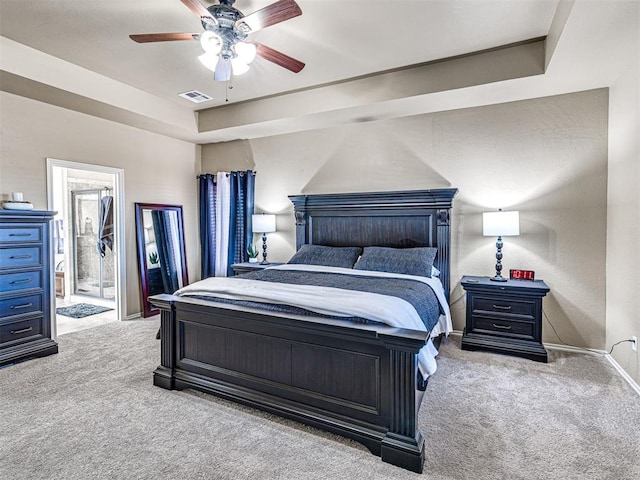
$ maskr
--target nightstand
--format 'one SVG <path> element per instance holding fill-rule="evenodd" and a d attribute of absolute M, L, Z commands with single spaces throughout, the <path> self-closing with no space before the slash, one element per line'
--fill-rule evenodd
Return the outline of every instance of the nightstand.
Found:
<path fill-rule="evenodd" d="M 274 263 L 264 264 L 258 263 L 244 262 L 242 263 L 232 264 L 231 267 L 234 271 L 235 276 L 240 274 L 263 269 L 269 267 L 273 266 L 282 265 L 282 263 Z"/>
<path fill-rule="evenodd" d="M 486 277 L 463 276 L 461 283 L 466 292 L 466 326 L 463 334 L 461 347 L 465 350 L 484 350 L 515 355 L 542 362 L 547 362 L 547 353 L 542 343 L 542 299 L 551 290 L 543 281 L 509 280 L 505 282 L 495 282 Z"/>

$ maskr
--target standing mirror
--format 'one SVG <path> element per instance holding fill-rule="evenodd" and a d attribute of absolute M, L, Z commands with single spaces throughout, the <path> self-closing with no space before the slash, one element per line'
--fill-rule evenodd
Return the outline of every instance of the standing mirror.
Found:
<path fill-rule="evenodd" d="M 178 205 L 135 203 L 135 213 L 138 257 L 139 265 L 143 311 L 143 317 L 159 314 L 159 310 L 153 308 L 148 300 L 149 296 L 164 293 L 170 294 L 188 284 L 182 211 L 182 206 Z"/>

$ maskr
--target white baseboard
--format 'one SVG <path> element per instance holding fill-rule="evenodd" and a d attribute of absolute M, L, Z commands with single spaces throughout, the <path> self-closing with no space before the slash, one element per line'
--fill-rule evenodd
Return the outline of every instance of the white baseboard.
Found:
<path fill-rule="evenodd" d="M 629 384 L 636 393 L 640 396 L 640 387 L 617 362 L 612 356 L 605 352 L 605 357 L 618 372 Z"/>
<path fill-rule="evenodd" d="M 135 320 L 141 318 L 142 316 L 140 312 L 139 312 L 127 316 L 122 319 L 125 321 Z"/>
<path fill-rule="evenodd" d="M 562 344 L 544 343 L 545 348 L 552 350 L 565 351 L 570 352 L 588 354 L 586 355 L 600 356 L 606 354 L 606 352 L 601 350 L 584 348 L 585 347 L 577 347 L 569 345 Z"/>
<path fill-rule="evenodd" d="M 640 397 L 640 387 L 634 380 L 615 360 L 608 352 L 601 350 L 584 348 L 561 344 L 544 343 L 545 348 L 552 350 L 564 351 L 595 356 L 604 356 L 609 363 L 614 367 L 619 374 L 631 387 Z M 450 335 L 460 336 L 462 335 L 462 331 L 455 330 L 450 333 Z"/>
<path fill-rule="evenodd" d="M 580 353 L 597 356 L 604 356 L 606 360 L 610 363 L 635 392 L 640 396 L 640 387 L 634 380 L 617 362 L 608 352 L 601 350 L 584 348 L 565 345 L 549 344 L 545 344 L 546 348 L 550 349 Z"/>

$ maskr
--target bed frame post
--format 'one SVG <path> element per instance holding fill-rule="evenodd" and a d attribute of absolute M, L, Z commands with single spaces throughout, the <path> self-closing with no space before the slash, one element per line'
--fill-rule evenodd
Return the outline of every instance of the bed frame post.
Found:
<path fill-rule="evenodd" d="M 438 258 L 449 259 L 450 255 L 450 208 L 438 209 L 436 218 L 437 232 Z M 445 295 L 448 302 L 450 299 L 450 261 L 440 262 L 439 266 L 441 273 L 440 277 L 444 287 Z"/>
<path fill-rule="evenodd" d="M 306 212 L 296 210 L 294 214 L 295 218 L 296 232 L 296 251 L 304 244 L 307 237 L 307 225 Z M 298 204 L 295 205 L 298 206 Z"/>
<path fill-rule="evenodd" d="M 394 338 L 388 337 L 383 340 L 389 349 L 390 361 L 390 377 L 392 384 L 390 391 L 391 412 L 390 427 L 381 442 L 381 459 L 386 462 L 419 473 L 423 472 L 424 452 L 424 440 L 417 426 L 417 412 L 419 405 L 416 405 L 417 363 L 417 354 L 420 348 L 412 349 L 404 342 L 394 342 Z"/>
<path fill-rule="evenodd" d="M 161 363 L 154 372 L 154 385 L 171 390 L 175 389 L 175 382 L 173 374 L 176 363 L 175 338 L 176 333 L 175 328 L 176 323 L 175 318 L 175 307 L 171 295 L 161 294 L 153 297 L 152 305 L 160 309 L 161 319 L 160 331 L 161 347 Z"/>

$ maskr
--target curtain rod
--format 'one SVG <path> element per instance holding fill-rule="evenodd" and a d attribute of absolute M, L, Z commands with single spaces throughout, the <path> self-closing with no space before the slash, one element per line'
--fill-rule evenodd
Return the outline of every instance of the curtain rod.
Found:
<path fill-rule="evenodd" d="M 220 173 L 225 173 L 227 177 L 231 174 L 238 174 L 242 176 L 250 172 L 251 175 L 255 176 L 257 172 L 258 171 L 246 170 L 248 171 L 243 171 L 223 172 L 217 172 Z M 200 174 L 196 176 L 196 180 L 202 177 L 203 176 L 210 175 L 214 177 L 215 178 L 217 174 L 205 173 L 207 174 Z"/>

